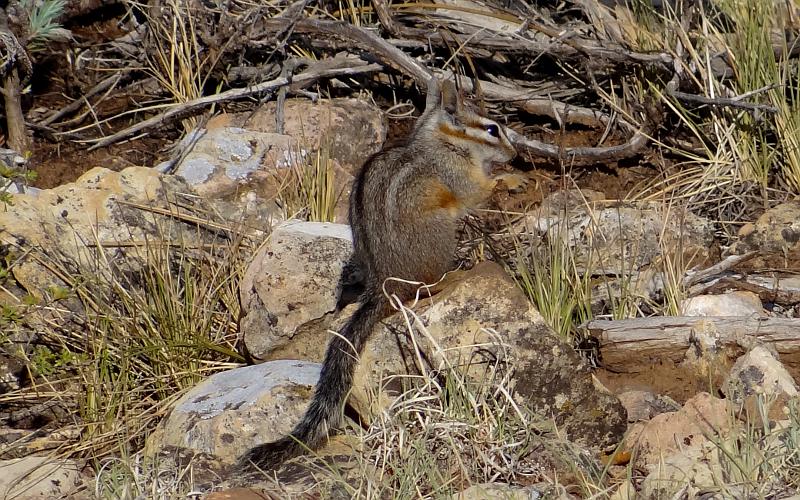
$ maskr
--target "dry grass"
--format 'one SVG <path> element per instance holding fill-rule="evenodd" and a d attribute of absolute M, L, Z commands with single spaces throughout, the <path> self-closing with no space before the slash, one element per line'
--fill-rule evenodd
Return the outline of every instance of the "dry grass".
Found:
<path fill-rule="evenodd" d="M 278 199 L 285 218 L 297 218 L 310 221 L 325 222 L 335 222 L 335 209 L 342 194 L 341 189 L 337 189 L 334 163 L 330 156 L 330 147 L 325 144 L 314 152 L 306 155 L 306 149 L 298 149 L 288 160 L 286 168 L 274 174 L 275 181 L 278 186 Z"/>
<path fill-rule="evenodd" d="M 0 404 L 9 409 L 35 401 L 54 404 L 64 412 L 60 419 L 50 423 L 60 432 L 34 446 L 30 437 L 2 448 L 3 456 L 27 455 L 29 447 L 52 449 L 60 455 L 88 459 L 100 465 L 106 456 L 134 456 L 155 424 L 164 416 L 173 402 L 186 390 L 213 372 L 234 367 L 242 360 L 235 347 L 238 312 L 238 284 L 246 259 L 245 243 L 232 229 L 226 237 L 208 237 L 201 229 L 167 217 L 154 217 L 163 236 L 131 245 L 95 241 L 93 259 L 80 263 L 51 250 L 32 250 L 28 255 L 60 278 L 64 285 L 49 288 L 41 300 L 32 299 L 18 308 L 18 316 L 5 319 L 20 326 L 25 317 L 41 322 L 33 351 L 18 350 L 28 367 L 30 382 L 25 387 L 0 395 Z"/>
<path fill-rule="evenodd" d="M 36 254 L 41 264 L 60 275 L 63 285 L 0 312 L 3 333 L 22 328 L 27 317 L 44 321 L 39 347 L 25 354 L 31 382 L 27 387 L 0 395 L 0 404 L 13 408 L 30 401 L 53 402 L 67 411 L 57 438 L 38 442 L 60 454 L 89 458 L 98 469 L 97 495 L 106 498 L 177 498 L 191 491 L 191 476 L 188 470 L 165 471 L 141 458 L 142 442 L 179 395 L 209 374 L 241 362 L 235 348 L 239 280 L 248 251 L 237 238 L 197 243 L 196 238 L 166 241 L 173 230 L 164 228 L 164 237 L 126 249 L 124 260 L 113 260 L 98 247 L 93 262 L 78 264 L 53 253 Z M 716 1 L 689 23 L 678 11 L 656 11 L 646 2 L 632 2 L 632 16 L 617 18 L 626 42 L 632 50 L 668 52 L 682 62 L 678 69 L 695 92 L 707 98 L 737 98 L 774 107 L 776 113 L 755 113 L 743 109 L 691 106 L 670 94 L 665 83 L 642 72 L 609 77 L 603 82 L 587 81 L 577 67 L 560 68 L 595 92 L 609 108 L 636 123 L 635 104 L 654 99 L 662 105 L 670 132 L 652 138 L 659 154 L 669 160 L 660 176 L 632 190 L 630 200 L 662 201 L 667 208 L 680 205 L 711 217 L 731 240 L 743 219 L 800 190 L 800 84 L 800 63 L 774 54 L 771 33 L 784 27 L 781 2 Z M 546 492 L 559 495 L 564 489 L 537 459 L 544 450 L 564 463 L 574 463 L 572 491 L 584 498 L 606 498 L 610 488 L 605 470 L 561 440 L 555 431 L 515 401 L 509 383 L 511 366 L 491 366 L 480 383 L 465 377 L 462 371 L 445 363 L 435 374 L 408 379 L 407 390 L 363 434 L 362 481 L 343 483 L 354 498 L 442 498 L 479 482 L 539 483 Z M 642 294 L 632 255 L 617 268 L 632 271 L 613 277 L 589 264 L 583 273 L 565 232 L 545 238 L 527 231 L 512 234 L 515 259 L 506 265 L 560 336 L 572 340 L 576 326 L 601 313 L 617 318 L 656 313 L 676 313 L 685 293 L 680 284 L 690 264 L 676 244 L 661 237 L 663 258 L 655 266 L 662 276 L 664 297 L 658 304 Z M 732 438 L 718 441 L 725 475 L 720 478 L 720 493 L 733 498 L 764 498 L 800 487 L 800 411 L 795 404 L 784 427 L 773 427 L 763 413 L 742 426 Z M 150 41 L 155 48 L 145 69 L 176 104 L 203 96 L 217 61 L 201 47 L 194 18 L 184 3 L 170 0 L 159 15 L 149 15 Z M 286 215 L 331 222 L 338 197 L 329 150 L 325 148 L 293 163 L 283 181 L 280 197 Z M 362 26 L 375 25 L 369 2 L 345 0 L 331 16 Z M 732 61 L 734 75 L 722 78 L 713 72 L 712 62 L 720 53 Z M 0 281 L 26 250 L 20 248 L 17 255 L 2 255 Z M 6 456 L 28 453 L 29 440 L 2 446 Z M 608 296 L 604 311 L 592 311 L 592 294 L 605 289 Z M 289 52 L 311 60 L 319 56 L 313 50 L 291 43 Z M 408 309 L 410 334 L 426 336 Z M 738 29 L 723 29 L 721 15 L 728 16 Z M 149 13 L 145 5 L 129 2 L 131 6 Z"/>
<path fill-rule="evenodd" d="M 368 430 L 360 435 L 362 453 L 357 456 L 357 469 L 340 483 L 353 498 L 366 499 L 388 498 L 401 499 L 424 499 L 447 498 L 473 485 L 496 482 L 517 485 L 536 485 L 536 490 L 547 497 L 564 493 L 567 489 L 588 491 L 605 481 L 603 468 L 583 451 L 564 440 L 550 422 L 537 416 L 520 403 L 513 387 L 522 381 L 513 381 L 514 368 L 501 362 L 485 367 L 483 375 L 477 375 L 474 369 L 467 376 L 467 366 L 453 364 L 449 359 L 465 357 L 450 349 L 439 348 L 433 356 L 441 364 L 416 376 L 394 377 L 383 382 L 397 386 L 399 380 L 405 391 L 375 416 Z M 405 328 L 412 345 L 437 345 L 410 306 L 397 306 L 406 321 Z M 562 485 L 553 469 L 569 472 L 584 480 Z M 484 331 L 492 348 L 508 348 L 497 332 Z M 490 346 L 469 345 L 462 348 L 468 351 Z"/>

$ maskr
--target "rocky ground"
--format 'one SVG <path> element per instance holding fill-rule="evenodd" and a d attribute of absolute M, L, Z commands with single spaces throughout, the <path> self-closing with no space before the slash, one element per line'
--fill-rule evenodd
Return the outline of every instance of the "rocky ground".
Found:
<path fill-rule="evenodd" d="M 329 331 L 340 327 L 354 306 L 336 312 L 339 282 L 352 247 L 347 225 L 291 220 L 275 201 L 277 176 L 297 156 L 309 155 L 322 136 L 333 139 L 329 152 L 337 184 L 344 192 L 334 210 L 339 221 L 346 212 L 346 190 L 364 149 L 375 150 L 387 134 L 378 110 L 354 99 L 315 103 L 289 101 L 284 135 L 258 124 L 271 110 L 268 105 L 253 116 L 230 116 L 215 120 L 197 134 L 195 147 L 171 168 L 92 169 L 74 183 L 17 195 L 0 215 L 2 245 L 14 261 L 2 293 L 6 307 L 31 294 L 49 306 L 29 310 L 23 321 L 6 321 L 7 346 L 30 352 L 48 327 L 60 321 L 77 321 L 87 305 L 68 296 L 53 302 L 55 290 L 75 286 L 52 262 L 94 267 L 99 272 L 135 273 L 148 262 L 130 258 L 137 242 L 170 238 L 194 249 L 213 242 L 222 227 L 264 244 L 252 247 L 238 289 L 241 311 L 237 331 L 240 351 L 258 364 L 233 368 L 211 375 L 182 395 L 147 438 L 144 450 L 174 468 L 193 464 L 195 484 L 211 498 L 307 498 L 357 486 L 366 466 L 378 477 L 392 466 L 374 455 L 386 443 L 394 422 L 386 416 L 399 412 L 416 375 L 458 377 L 470 389 L 491 387 L 494 396 L 545 420 L 527 424 L 528 442 L 507 445 L 501 456 L 515 458 L 491 484 L 468 486 L 456 498 L 527 498 L 536 491 L 565 498 L 577 493 L 566 488 L 581 468 L 574 457 L 605 464 L 609 498 L 665 498 L 677 495 L 744 498 L 746 487 L 731 483 L 720 491 L 720 481 L 735 477 L 725 453 L 744 453 L 724 447 L 750 425 L 767 431 L 757 453 L 798 464 L 796 456 L 800 351 L 795 278 L 745 270 L 777 265 L 798 269 L 800 202 L 778 204 L 742 230 L 739 241 L 721 254 L 715 246 L 714 223 L 672 204 L 611 200 L 598 191 L 571 189 L 556 191 L 514 219 L 515 234 L 534 234 L 563 242 L 581 273 L 600 268 L 616 280 L 593 287 L 591 305 L 599 311 L 628 296 L 656 298 L 668 293 L 670 276 L 656 263 L 681 258 L 693 263 L 683 285 L 698 291 L 682 301 L 677 316 L 611 320 L 596 318 L 584 326 L 586 351 L 552 329 L 515 280 L 514 267 L 473 257 L 464 260 L 469 270 L 456 272 L 431 299 L 424 296 L 386 321 L 365 349 L 349 404 L 364 426 L 373 422 L 373 431 L 352 427 L 316 459 L 287 466 L 274 477 L 238 477 L 226 468 L 247 447 L 283 436 L 303 412 L 313 388 Z M 40 452 L 71 438 L 54 435 L 55 412 L 69 413 L 69 403 L 61 399 L 49 408 L 24 407 L 4 414 L 4 445 L 19 457 L 3 461 L 0 488 L 21 498 L 92 495 L 93 473 L 85 461 Z M 2 358 L 6 391 L 27 387 L 25 353 L 7 349 Z M 313 132 L 313 146 L 299 149 L 298 119 L 332 125 Z M 787 498 L 796 486 L 779 477 L 762 488 L 769 498 Z M 493 460 L 467 451 L 478 442 L 474 435 L 459 445 L 469 460 L 486 465 Z M 553 451 L 545 436 L 558 436 L 573 451 Z M 318 460 L 331 460 L 338 473 L 327 477 Z M 521 195 L 500 190 L 500 204 Z M 116 267 L 97 266 L 98 258 L 114 260 Z M 214 213 L 217 222 L 195 216 Z M 494 234 L 499 240 L 511 234 L 505 230 Z M 724 286 L 736 280 L 748 286 Z"/>
<path fill-rule="evenodd" d="M 213 499 L 420 498 L 799 499 L 800 495 L 800 187 L 797 8 L 789 2 L 674 2 L 437 0 L 435 5 L 385 2 L 276 2 L 171 0 L 161 2 L 44 0 L 4 4 L 2 22 L 4 128 L 0 153 L 0 495 L 4 498 L 200 498 Z M 356 270 L 347 264 L 353 243 L 346 222 L 350 186 L 365 158 L 409 133 L 431 75 L 453 79 L 492 117 L 508 127 L 519 157 L 495 172 L 500 181 L 488 206 L 464 222 L 459 268 L 382 322 L 364 351 L 347 405 L 347 427 L 323 449 L 268 473 L 247 475 L 230 467 L 246 448 L 286 435 L 308 405 L 327 340 L 355 309 L 336 306 Z M 42 5 L 62 11 L 34 30 Z"/>

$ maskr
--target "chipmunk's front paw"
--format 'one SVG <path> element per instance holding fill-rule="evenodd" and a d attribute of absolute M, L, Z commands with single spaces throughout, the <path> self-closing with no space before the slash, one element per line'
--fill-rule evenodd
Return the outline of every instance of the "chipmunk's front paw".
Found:
<path fill-rule="evenodd" d="M 505 173 L 494 176 L 495 186 L 504 189 L 510 193 L 517 194 L 525 192 L 529 181 L 528 177 L 522 174 L 514 173 Z"/>

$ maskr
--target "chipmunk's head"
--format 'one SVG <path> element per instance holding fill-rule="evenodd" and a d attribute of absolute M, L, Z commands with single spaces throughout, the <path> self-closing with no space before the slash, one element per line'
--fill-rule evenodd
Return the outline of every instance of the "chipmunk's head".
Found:
<path fill-rule="evenodd" d="M 441 86 L 434 77 L 429 83 L 425 114 L 420 117 L 416 129 L 425 131 L 425 134 L 448 148 L 465 153 L 476 163 L 482 166 L 488 173 L 493 163 L 503 163 L 512 159 L 516 154 L 516 150 L 510 142 L 503 126 L 494 121 L 484 117 L 468 108 L 459 97 L 452 82 L 447 81 Z"/>

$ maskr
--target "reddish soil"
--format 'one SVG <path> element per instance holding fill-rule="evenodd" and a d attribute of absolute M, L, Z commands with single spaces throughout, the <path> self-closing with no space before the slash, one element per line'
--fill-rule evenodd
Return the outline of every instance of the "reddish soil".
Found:
<path fill-rule="evenodd" d="M 160 153 L 166 142 L 160 139 L 144 138 L 134 141 L 92 151 L 88 151 L 84 148 L 70 143 L 54 144 L 44 140 L 37 140 L 34 145 L 30 164 L 32 169 L 37 175 L 36 180 L 32 183 L 35 187 L 46 189 L 74 181 L 84 173 L 95 167 L 102 167 L 118 171 L 130 166 L 155 166 L 164 154 Z"/>

